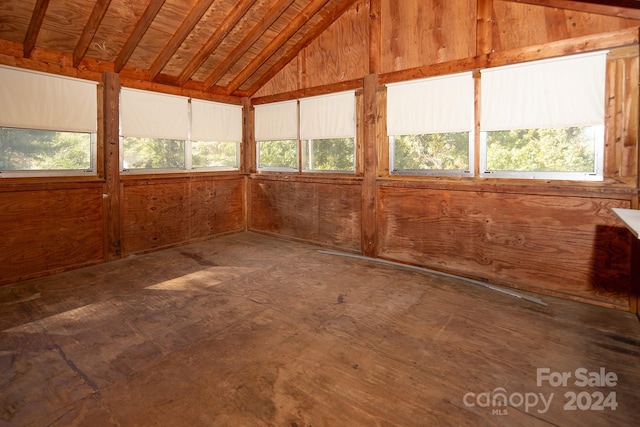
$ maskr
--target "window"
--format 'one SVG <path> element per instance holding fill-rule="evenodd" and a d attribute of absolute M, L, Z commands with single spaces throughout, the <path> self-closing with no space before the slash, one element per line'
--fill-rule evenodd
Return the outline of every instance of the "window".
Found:
<path fill-rule="evenodd" d="M 405 174 L 471 175 L 473 170 L 474 86 L 471 72 L 393 84 L 389 84 L 387 94 L 387 132 L 389 136 L 390 169 L 392 173 Z"/>
<path fill-rule="evenodd" d="M 298 106 L 296 100 L 255 106 L 255 137 L 257 145 L 257 163 L 258 169 L 267 170 L 298 170 Z"/>
<path fill-rule="evenodd" d="M 96 83 L 92 82 L 6 67 L 0 67 L 0 170 L 5 177 L 35 175 L 76 175 L 90 173 L 95 173 L 95 162 L 97 119 L 97 94 Z"/>
<path fill-rule="evenodd" d="M 191 169 L 238 169 L 240 162 L 240 144 L 242 140 L 242 106 L 223 104 L 191 99 L 191 136 L 190 140 L 191 164 Z"/>
<path fill-rule="evenodd" d="M 169 170 L 185 170 L 185 144 L 188 138 L 189 125 L 188 98 L 123 88 L 121 94 L 122 167 L 123 171 L 134 170 L 154 169 Z"/>
<path fill-rule="evenodd" d="M 355 140 L 356 128 L 355 95 L 353 91 L 300 99 L 300 137 L 303 149 L 303 171 L 355 172 Z"/>
<path fill-rule="evenodd" d="M 298 108 L 298 100 L 259 105 L 255 106 L 255 135 L 257 146 L 257 167 L 262 170 L 320 172 L 355 172 L 356 147 L 355 143 L 356 123 L 355 93 L 351 91 L 300 99 Z"/>
<path fill-rule="evenodd" d="M 603 180 L 604 123 L 606 52 L 596 52 L 487 69 L 481 71 L 481 161 L 480 170 L 483 176 L 579 180 Z"/>
<path fill-rule="evenodd" d="M 182 97 L 122 88 L 121 95 L 122 167 L 123 171 L 132 171 L 145 172 L 151 169 L 155 172 L 165 172 L 191 170 L 239 169 L 239 148 L 242 137 L 242 107 L 192 99 Z"/>

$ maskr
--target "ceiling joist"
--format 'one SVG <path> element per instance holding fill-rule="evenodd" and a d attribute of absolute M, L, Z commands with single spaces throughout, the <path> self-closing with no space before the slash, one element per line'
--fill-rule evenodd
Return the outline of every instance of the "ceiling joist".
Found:
<path fill-rule="evenodd" d="M 77 44 L 73 54 L 73 66 L 77 68 L 85 55 L 111 3 L 111 0 L 98 0 L 80 37 L 78 44 Z"/>
<path fill-rule="evenodd" d="M 154 80 L 170 60 L 195 27 L 215 0 L 200 0 L 193 7 L 183 22 L 173 35 L 168 43 L 149 69 L 149 76 L 150 80 Z"/>
<path fill-rule="evenodd" d="M 49 4 L 49 0 L 37 0 L 24 41 L 24 57 L 29 58 L 35 46 L 37 38 L 39 33 Z"/>
<path fill-rule="evenodd" d="M 151 1 L 140 19 L 118 55 L 114 63 L 114 70 L 116 73 L 121 71 L 141 40 L 147 30 L 164 4 L 166 0 L 151 0 Z"/>
<path fill-rule="evenodd" d="M 241 2 L 226 16 L 224 20 L 216 29 L 200 50 L 194 55 L 178 78 L 177 83 L 180 86 L 184 85 L 215 50 L 223 40 L 232 30 L 235 26 L 247 13 L 257 0 L 241 0 Z"/>
<path fill-rule="evenodd" d="M 278 0 L 277 2 L 258 23 L 251 29 L 240 43 L 236 47 L 216 68 L 207 78 L 204 83 L 205 90 L 207 90 L 217 82 L 251 47 L 264 33 L 270 27 L 276 22 L 285 11 L 295 0 Z"/>
<path fill-rule="evenodd" d="M 230 83 L 226 88 L 227 93 L 231 93 L 238 89 L 241 85 L 257 71 L 259 67 L 277 51 L 283 47 L 285 43 L 319 11 L 329 0 L 314 0 L 307 5 L 285 29 L 281 32 L 240 72 Z"/>

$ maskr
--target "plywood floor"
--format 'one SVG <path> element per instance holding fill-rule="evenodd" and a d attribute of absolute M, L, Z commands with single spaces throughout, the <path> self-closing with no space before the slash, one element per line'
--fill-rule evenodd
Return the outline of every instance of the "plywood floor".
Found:
<path fill-rule="evenodd" d="M 367 261 L 321 254 L 316 247 L 247 232 L 0 288 L 0 426 L 391 426 L 476 425 L 543 426 L 638 425 L 640 401 L 640 323 L 628 313 L 542 296 L 546 307 L 461 281 Z M 547 369 L 552 379 L 568 371 L 566 384 L 537 383 L 537 369 Z M 581 386 L 582 372 L 601 385 Z M 574 393 L 576 411 L 564 407 Z M 501 393 L 512 406 L 501 406 Z M 606 378 L 598 382 L 602 368 Z"/>

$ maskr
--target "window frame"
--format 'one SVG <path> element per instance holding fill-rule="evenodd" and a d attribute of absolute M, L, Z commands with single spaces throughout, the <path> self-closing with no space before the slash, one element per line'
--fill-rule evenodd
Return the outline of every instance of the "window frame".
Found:
<path fill-rule="evenodd" d="M 0 128 L 5 128 L 30 131 L 55 132 L 82 134 L 88 134 L 90 137 L 90 154 L 89 152 L 90 165 L 88 169 L 17 169 L 13 170 L 9 169 L 0 169 L 0 178 L 18 178 L 41 177 L 97 177 L 98 173 L 97 168 L 97 132 L 79 132 L 61 131 L 46 129 L 16 128 L 5 126 L 0 126 Z"/>

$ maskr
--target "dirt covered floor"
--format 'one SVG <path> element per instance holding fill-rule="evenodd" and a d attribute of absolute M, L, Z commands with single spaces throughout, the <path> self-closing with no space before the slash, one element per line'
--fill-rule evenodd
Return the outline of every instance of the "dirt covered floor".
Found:
<path fill-rule="evenodd" d="M 435 425 L 576 426 L 637 426 L 640 403 L 640 322 L 629 313 L 543 296 L 528 294 L 545 302 L 546 306 L 460 280 L 370 261 L 325 254 L 317 247 L 250 233 L 242 233 L 56 275 L 0 287 L 0 426 L 431 426 Z"/>

